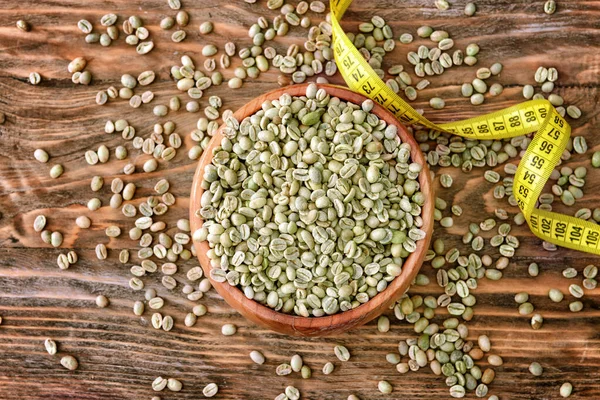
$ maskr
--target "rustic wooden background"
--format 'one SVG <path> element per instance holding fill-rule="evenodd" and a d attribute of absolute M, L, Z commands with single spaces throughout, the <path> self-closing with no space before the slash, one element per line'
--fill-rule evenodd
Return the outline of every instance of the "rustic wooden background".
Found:
<path fill-rule="evenodd" d="M 155 287 L 167 301 L 165 312 L 174 316 L 177 327 L 170 332 L 155 331 L 149 324 L 149 311 L 140 319 L 131 312 L 133 302 L 144 297 L 128 288 L 129 271 L 116 260 L 119 248 L 136 248 L 125 233 L 120 240 L 106 238 L 103 228 L 113 223 L 129 229 L 120 212 L 106 206 L 94 213 L 87 211 L 90 177 L 103 174 L 107 180 L 120 175 L 125 161 L 112 160 L 107 164 L 90 167 L 84 162 L 83 151 L 105 144 L 112 150 L 123 141 L 119 136 L 103 133 L 105 120 L 123 118 L 146 134 L 159 119 L 151 115 L 151 104 L 134 110 L 123 100 L 97 107 L 94 100 L 97 90 L 119 82 L 119 75 L 151 69 L 158 73 L 158 80 L 148 88 L 157 94 L 153 104 L 164 104 L 176 91 L 168 70 L 184 54 L 189 54 L 201 65 L 200 44 L 236 41 L 240 47 L 250 43 L 245 30 L 261 15 L 275 16 L 259 1 L 257 5 L 220 0 L 182 0 L 191 17 L 187 40 L 176 45 L 169 41 L 172 31 L 161 31 L 157 24 L 162 17 L 175 14 L 163 0 L 64 1 L 0 0 L 0 110 L 6 114 L 6 123 L 0 126 L 0 307 L 0 399 L 151 399 L 151 381 L 158 375 L 180 378 L 185 388 L 179 393 L 161 393 L 162 399 L 202 399 L 201 389 L 209 382 L 219 383 L 219 399 L 272 399 L 288 385 L 298 386 L 304 399 L 344 399 L 353 392 L 363 399 L 449 399 L 444 380 L 425 370 L 400 376 L 385 360 L 385 353 L 396 351 L 398 341 L 413 335 L 408 325 L 394 321 L 390 333 L 379 334 L 374 322 L 341 336 L 319 339 L 298 339 L 275 334 L 248 323 L 213 293 L 201 300 L 211 311 L 192 328 L 183 327 L 183 317 L 193 306 L 176 291 L 170 295 L 159 283 L 159 274 L 145 278 L 147 287 Z M 538 65 L 554 66 L 560 71 L 557 93 L 583 110 L 583 118 L 572 122 L 575 135 L 585 135 L 591 148 L 600 149 L 596 134 L 600 126 L 600 0 L 559 1 L 556 15 L 546 16 L 541 0 L 476 0 L 479 10 L 474 18 L 463 17 L 464 0 L 451 1 L 452 9 L 442 13 L 433 8 L 433 0 L 355 2 L 344 20 L 348 29 L 378 13 L 393 26 L 395 37 L 425 24 L 448 30 L 461 48 L 474 41 L 481 46 L 479 65 L 488 66 L 499 60 L 506 66 L 499 80 L 507 88 L 502 96 L 475 108 L 459 95 L 461 83 L 472 80 L 475 68 L 461 67 L 434 78 L 415 104 L 437 122 L 469 117 L 518 103 L 523 85 L 531 83 Z M 575 314 L 568 312 L 568 301 L 552 304 L 545 295 L 551 286 L 566 291 L 570 282 L 561 276 L 562 269 L 571 265 L 581 271 L 585 265 L 599 262 L 600 258 L 564 249 L 552 254 L 541 249 L 540 242 L 523 227 L 515 230 L 523 244 L 500 282 L 480 281 L 475 319 L 469 324 L 472 338 L 484 333 L 491 337 L 494 352 L 505 358 L 489 391 L 503 399 L 557 399 L 559 385 L 566 380 L 574 384 L 573 398 L 600 399 L 600 334 L 598 330 L 600 289 L 585 294 L 583 312 Z M 465 175 L 454 169 L 446 169 L 456 180 L 452 189 L 441 192 L 441 196 L 465 207 L 465 213 L 450 230 L 435 233 L 463 249 L 460 239 L 469 222 L 483 220 L 497 207 L 508 207 L 492 197 L 492 186 L 482 179 L 482 170 Z M 143 17 L 157 46 L 149 55 L 139 56 L 121 40 L 107 48 L 86 44 L 75 22 L 86 17 L 98 29 L 101 15 L 115 11 L 121 21 L 133 13 Z M 176 158 L 153 173 L 122 177 L 139 185 L 136 197 L 148 195 L 158 178 L 168 178 L 178 202 L 163 219 L 171 223 L 187 215 L 189 190 L 195 166 L 181 150 Z M 235 109 L 251 98 L 276 87 L 277 73 L 269 71 L 233 94 L 225 85 L 209 91 L 224 98 L 225 108 Z M 512 296 L 518 291 L 528 291 L 537 310 L 546 318 L 542 330 L 532 331 L 527 317 L 519 316 Z M 33 219 L 41 212 L 49 217 L 49 229 L 62 230 L 65 240 L 61 250 L 46 246 L 32 228 Z M 298 374 L 278 378 L 273 370 L 298 352 L 313 369 L 313 379 L 303 381 Z M 65 67 L 75 56 L 87 57 L 94 84 L 88 87 L 73 84 Z M 48 356 L 42 343 L 47 336 L 59 342 L 59 354 L 75 354 L 81 366 L 73 373 L 59 366 L 59 356 Z M 600 206 L 600 172 L 591 170 L 584 199 L 572 209 Z M 175 120 L 179 134 L 188 135 L 200 115 L 180 111 L 163 118 Z M 67 249 L 76 249 L 81 260 L 67 271 L 57 269 L 56 256 Z M 331 350 L 336 343 L 348 345 L 353 357 L 342 366 Z M 301 41 L 302 30 L 295 29 L 277 45 L 280 49 Z M 226 338 L 220 335 L 220 326 L 227 321 L 239 325 L 238 335 Z M 89 215 L 94 222 L 90 230 L 78 230 L 73 221 L 80 214 Z M 253 365 L 247 354 L 254 349 L 262 350 L 268 361 L 264 366 Z M 426 102 L 435 95 L 446 98 L 446 109 L 432 112 Z M 215 33 L 199 38 L 198 24 L 209 19 L 215 22 Z M 43 165 L 33 159 L 33 150 L 42 147 L 51 154 L 51 162 Z M 394 394 L 385 397 L 375 389 L 382 378 L 394 384 Z M 417 45 L 400 46 L 387 60 L 405 63 L 405 53 Z M 93 247 L 100 242 L 109 244 L 109 259 L 98 261 Z M 47 173 L 53 163 L 63 163 L 66 173 L 55 181 Z M 535 378 L 526 369 L 533 360 L 542 363 L 545 375 Z M 108 309 L 97 309 L 93 299 L 102 293 L 112 300 Z M 538 261 L 542 272 L 536 280 L 527 275 L 527 264 Z M 34 70 L 43 75 L 40 86 L 31 86 L 25 78 Z M 337 371 L 326 377 L 320 371 L 326 361 L 334 361 Z M 27 34 L 14 27 L 19 18 L 34 26 Z M 439 294 L 441 290 L 434 283 L 414 293 Z M 589 165 L 589 156 L 576 156 L 569 165 Z M 130 157 L 139 167 L 147 157 L 130 150 Z M 106 205 L 110 196 L 107 184 L 99 195 Z M 196 260 L 180 264 L 185 272 Z M 422 271 L 435 280 L 430 266 Z"/>

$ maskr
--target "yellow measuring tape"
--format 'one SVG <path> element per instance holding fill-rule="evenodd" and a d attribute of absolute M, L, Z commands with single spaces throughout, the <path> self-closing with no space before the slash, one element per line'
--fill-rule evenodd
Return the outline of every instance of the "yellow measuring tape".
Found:
<path fill-rule="evenodd" d="M 600 255 L 600 226 L 578 218 L 537 209 L 535 205 L 547 180 L 558 163 L 570 137 L 571 127 L 547 100 L 537 100 L 529 101 L 489 114 L 461 121 L 438 125 L 432 123 L 418 113 L 387 86 L 377 75 L 348 38 L 338 22 L 353 0 L 331 0 L 330 4 L 334 54 L 337 66 L 349 88 L 372 99 L 394 114 L 404 124 L 417 124 L 440 131 L 472 139 L 484 140 L 509 138 L 536 132 L 519 165 L 514 178 L 513 192 L 530 228 L 535 235 L 548 242 L 564 247 Z"/>

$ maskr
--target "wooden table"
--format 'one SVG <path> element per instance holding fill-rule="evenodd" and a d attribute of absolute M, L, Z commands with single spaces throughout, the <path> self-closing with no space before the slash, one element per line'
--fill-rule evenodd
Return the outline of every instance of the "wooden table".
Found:
<path fill-rule="evenodd" d="M 384 355 L 396 351 L 399 340 L 414 336 L 411 327 L 392 318 L 393 328 L 386 334 L 378 333 L 374 322 L 339 337 L 300 339 L 275 334 L 247 322 L 213 293 L 201 300 L 211 312 L 190 329 L 183 326 L 183 318 L 194 304 L 181 296 L 181 285 L 170 294 L 160 284 L 160 273 L 144 278 L 147 287 L 154 287 L 167 301 L 164 312 L 174 316 L 177 325 L 170 333 L 152 329 L 149 310 L 141 318 L 133 315 L 132 304 L 144 295 L 128 288 L 129 270 L 116 260 L 119 249 L 137 247 L 124 233 L 118 241 L 104 236 L 106 226 L 131 227 L 119 211 L 108 207 L 109 183 L 98 194 L 105 206 L 95 212 L 88 211 L 85 204 L 94 195 L 88 186 L 92 175 L 103 175 L 108 183 L 117 176 L 138 186 L 136 198 L 149 195 L 157 179 L 167 178 L 178 201 L 163 219 L 170 225 L 187 216 L 189 191 L 195 165 L 181 149 L 175 159 L 150 174 L 122 175 L 122 169 L 127 161 L 139 167 L 147 157 L 130 147 L 130 160 L 116 161 L 113 149 L 124 142 L 119 135 L 104 134 L 105 120 L 125 118 L 145 136 L 157 121 L 173 120 L 188 149 L 198 115 L 180 111 L 160 120 L 151 114 L 152 104 L 164 104 L 177 92 L 168 72 L 183 54 L 190 54 L 199 66 L 201 44 L 236 41 L 239 47 L 250 44 L 246 30 L 260 15 L 275 16 L 261 5 L 218 0 L 182 1 L 191 16 L 187 40 L 177 44 L 170 42 L 171 31 L 160 31 L 158 23 L 163 16 L 176 14 L 161 0 L 137 1 L 3 1 L 0 13 L 0 108 L 7 120 L 0 128 L 0 308 L 0 399 L 151 399 L 151 382 L 159 375 L 181 379 L 185 388 L 179 393 L 161 393 L 164 399 L 202 399 L 202 388 L 211 381 L 220 386 L 219 399 L 272 399 L 288 385 L 298 386 L 304 399 L 344 399 L 353 392 L 363 399 L 449 399 L 444 380 L 425 370 L 400 376 Z M 521 102 L 522 85 L 533 83 L 533 74 L 539 65 L 558 67 L 560 78 L 555 92 L 582 109 L 584 117 L 572 123 L 575 135 L 585 135 L 591 148 L 600 149 L 595 136 L 599 129 L 600 71 L 600 2 L 592 0 L 558 1 L 558 12 L 550 17 L 542 12 L 544 1 L 478 0 L 478 15 L 467 19 L 461 14 L 465 1 L 458 1 L 448 12 L 438 12 L 431 1 L 355 2 L 344 21 L 348 31 L 377 13 L 391 23 L 396 37 L 425 24 L 449 31 L 461 49 L 473 41 L 481 45 L 480 67 L 501 61 L 505 69 L 498 81 L 505 86 L 504 94 L 476 108 L 459 95 L 461 83 L 473 79 L 475 68 L 458 67 L 436 78 L 414 104 L 437 122 L 469 117 Z M 558 399 L 558 388 L 565 380 L 574 383 L 574 398 L 600 399 L 599 289 L 585 294 L 583 312 L 569 313 L 567 300 L 552 304 L 545 294 L 553 286 L 566 292 L 570 282 L 560 272 L 569 265 L 581 271 L 585 265 L 600 261 L 598 257 L 562 249 L 554 254 L 544 251 L 525 226 L 514 229 L 522 244 L 500 282 L 480 280 L 474 319 L 469 323 L 471 339 L 486 333 L 505 362 L 489 390 L 503 399 Z M 484 182 L 482 169 L 467 174 L 448 168 L 455 181 L 453 188 L 439 192 L 442 197 L 464 207 L 466 212 L 450 230 L 437 229 L 436 235 L 466 251 L 460 240 L 470 221 L 480 222 L 500 206 L 517 212 L 492 196 L 493 185 Z M 135 13 L 143 18 L 157 46 L 149 55 L 139 56 L 121 40 L 107 48 L 86 43 L 76 24 L 81 17 L 93 21 L 97 32 L 101 15 L 115 11 L 120 20 Z M 132 110 L 123 99 L 99 107 L 94 100 L 97 90 L 118 84 L 121 73 L 137 74 L 149 68 L 157 72 L 158 80 L 149 87 L 157 95 L 153 103 Z M 226 108 L 235 109 L 251 98 L 276 87 L 277 73 L 271 70 L 232 94 L 225 84 L 207 92 L 223 97 Z M 545 321 L 542 330 L 531 330 L 528 317 L 518 315 L 513 295 L 526 290 Z M 277 378 L 274 368 L 297 352 L 313 370 L 313 379 L 303 381 L 298 374 Z M 62 231 L 66 240 L 59 250 L 44 244 L 31 226 L 35 217 L 43 212 L 49 219 L 48 229 Z M 73 84 L 65 66 L 78 55 L 88 59 L 94 82 L 89 87 Z M 567 212 L 600 205 L 600 174 L 590 169 L 585 198 Z M 113 154 L 109 163 L 89 167 L 83 158 L 84 151 L 105 144 Z M 80 261 L 65 272 L 56 267 L 57 254 L 73 248 L 79 255 Z M 339 363 L 332 352 L 335 343 L 347 344 L 352 354 L 351 362 Z M 440 295 L 432 269 L 427 265 L 422 270 L 433 282 L 413 293 Z M 60 366 L 58 356 L 73 353 L 81 364 L 73 373 Z M 417 46 L 400 45 L 386 60 L 406 64 L 405 53 Z M 295 30 L 276 44 L 282 50 L 292 43 L 302 43 L 302 32 Z M 199 38 L 198 23 L 210 19 L 215 22 L 215 33 Z M 92 229 L 82 231 L 73 224 L 77 215 L 89 215 L 93 221 Z M 240 326 L 237 335 L 225 338 L 220 333 L 220 326 L 228 321 Z M 268 357 L 264 366 L 253 365 L 247 354 L 256 348 Z M 40 164 L 32 158 L 35 148 L 45 148 L 51 156 L 49 164 Z M 445 109 L 433 112 L 426 103 L 435 95 L 447 99 Z M 47 336 L 59 342 L 59 355 L 47 355 L 43 343 Z M 394 384 L 393 396 L 379 394 L 376 382 L 384 379 Z M 98 242 L 109 246 L 109 259 L 99 261 L 93 249 Z M 65 174 L 54 181 L 47 173 L 54 163 L 64 164 Z M 526 369 L 533 360 L 542 363 L 545 373 L 535 378 Z M 527 265 L 535 260 L 542 271 L 536 280 L 527 275 Z M 17 30 L 14 23 L 22 17 L 34 27 L 28 34 Z M 112 301 L 107 309 L 98 309 L 93 300 L 102 293 Z M 336 363 L 335 373 L 325 377 L 320 370 L 327 360 Z M 42 75 L 41 85 L 31 86 L 26 78 L 34 70 Z M 589 155 L 574 157 L 569 166 L 589 165 Z M 196 264 L 194 259 L 179 265 L 183 272 Z M 341 84 L 339 75 L 331 81 Z M 176 277 L 185 282 L 182 271 Z"/>

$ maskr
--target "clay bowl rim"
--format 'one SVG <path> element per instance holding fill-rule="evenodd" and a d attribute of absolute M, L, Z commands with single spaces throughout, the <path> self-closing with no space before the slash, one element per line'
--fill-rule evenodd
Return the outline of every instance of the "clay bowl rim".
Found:
<path fill-rule="evenodd" d="M 388 123 L 392 123 L 398 127 L 398 133 L 402 141 L 411 144 L 411 159 L 424 167 L 419 177 L 420 189 L 426 196 L 425 203 L 422 207 L 423 229 L 426 233 L 426 238 L 417 243 L 417 249 L 404 262 L 401 274 L 389 283 L 388 287 L 367 302 L 354 309 L 329 316 L 317 317 L 304 317 L 281 313 L 247 298 L 239 288 L 230 285 L 226 282 L 220 283 L 210 279 L 210 262 L 206 254 L 210 248 L 207 241 L 194 243 L 200 265 L 214 287 L 227 303 L 248 319 L 277 332 L 299 336 L 324 336 L 330 334 L 343 332 L 372 320 L 378 316 L 404 294 L 422 266 L 433 232 L 434 193 L 425 157 L 411 134 L 392 114 L 375 102 L 372 112 Z M 200 186 L 205 166 L 211 162 L 213 149 L 221 143 L 223 125 L 221 125 L 211 140 L 198 163 L 194 177 L 190 200 L 190 218 L 192 233 L 201 227 L 204 220 L 194 213 L 204 191 Z M 263 101 L 277 99 L 286 92 L 293 96 L 305 95 L 307 84 L 279 88 L 253 99 L 234 113 L 235 118 L 240 121 L 260 110 Z M 333 97 L 359 104 L 367 98 L 341 86 L 318 84 L 318 88 L 324 88 Z"/>

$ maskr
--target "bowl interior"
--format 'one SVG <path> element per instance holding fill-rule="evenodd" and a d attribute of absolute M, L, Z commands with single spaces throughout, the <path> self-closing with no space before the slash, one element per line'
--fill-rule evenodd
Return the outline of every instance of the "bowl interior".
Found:
<path fill-rule="evenodd" d="M 221 283 L 210 280 L 215 289 L 230 305 L 247 318 L 259 324 L 281 333 L 302 336 L 320 336 L 343 332 L 351 328 L 365 323 L 381 314 L 405 292 L 418 272 L 428 249 L 433 229 L 433 208 L 434 200 L 429 171 L 424 156 L 414 138 L 392 114 L 376 103 L 372 112 L 385 121 L 398 127 L 398 134 L 403 142 L 411 144 L 411 159 L 424 167 L 419 177 L 420 189 L 424 194 L 426 199 L 422 208 L 423 230 L 427 233 L 426 238 L 418 242 L 416 251 L 405 260 L 401 274 L 388 284 L 386 289 L 357 308 L 330 316 L 316 317 L 301 317 L 278 312 L 247 298 L 239 288 L 230 285 L 226 282 Z M 211 163 L 213 150 L 221 144 L 223 125 L 210 141 L 199 162 L 193 181 L 190 205 L 190 220 L 193 233 L 202 226 L 203 221 L 196 213 L 203 191 L 201 185 L 205 166 Z M 293 96 L 301 96 L 305 94 L 308 84 L 280 88 L 254 99 L 234 113 L 235 118 L 240 122 L 246 117 L 259 111 L 264 101 L 278 99 L 282 94 L 287 93 Z M 345 88 L 329 85 L 318 85 L 319 89 L 324 87 L 331 96 L 360 105 L 366 98 Z M 207 252 L 210 248 L 207 242 L 194 242 L 200 264 L 206 276 L 210 277 L 211 267 Z"/>

